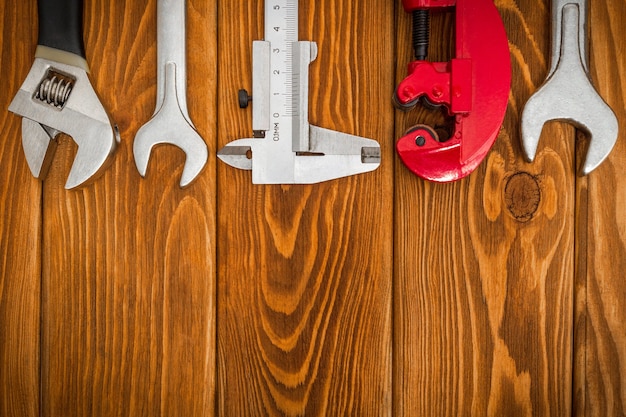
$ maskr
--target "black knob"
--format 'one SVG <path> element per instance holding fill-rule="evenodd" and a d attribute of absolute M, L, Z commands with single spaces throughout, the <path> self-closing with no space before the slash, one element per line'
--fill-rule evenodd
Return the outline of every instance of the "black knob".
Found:
<path fill-rule="evenodd" d="M 245 89 L 241 89 L 238 91 L 238 95 L 239 107 L 243 109 L 247 108 L 249 104 L 252 100 L 252 98 Z"/>

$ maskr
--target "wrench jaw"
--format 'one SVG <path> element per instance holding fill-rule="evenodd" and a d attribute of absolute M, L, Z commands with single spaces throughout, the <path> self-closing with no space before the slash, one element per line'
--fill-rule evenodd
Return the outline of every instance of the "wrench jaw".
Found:
<path fill-rule="evenodd" d="M 22 118 L 22 141 L 24 150 L 29 149 L 25 154 L 27 162 L 33 176 L 42 181 L 47 175 L 58 144 L 58 136 L 60 132 L 48 128 L 30 119 Z"/>
<path fill-rule="evenodd" d="M 528 101 L 523 111 L 521 124 L 522 146 L 525 158 L 529 162 L 534 161 L 543 127 L 548 121 L 556 121 L 569 123 L 585 133 L 588 139 L 585 159 L 579 170 L 580 175 L 587 175 L 597 168 L 608 156 L 616 143 L 618 135 L 618 121 L 612 110 L 593 89 L 590 83 L 588 84 L 590 88 L 574 101 L 572 97 L 563 94 L 566 83 L 561 84 L 549 81 Z M 565 107 L 563 103 L 568 103 Z"/>
<path fill-rule="evenodd" d="M 64 188 L 73 189 L 91 182 L 107 167 L 119 141 L 119 134 L 116 127 L 111 121 L 95 92 L 84 69 L 42 58 L 36 58 L 26 79 L 10 105 L 9 110 L 22 117 L 22 141 L 26 159 L 33 175 L 39 179 L 45 178 L 56 148 L 58 133 L 64 133 L 72 137 L 79 148 Z"/>
<path fill-rule="evenodd" d="M 66 189 L 74 189 L 83 185 L 89 184 L 101 175 L 112 162 L 112 157 L 120 141 L 119 131 L 116 125 L 112 126 L 107 123 L 102 123 L 83 127 L 81 132 L 77 132 L 73 135 L 69 133 L 78 145 L 78 149 L 65 186 Z"/>
<path fill-rule="evenodd" d="M 192 123 L 181 108 L 176 83 L 176 65 L 169 61 L 166 65 L 165 86 L 162 104 L 157 110 L 151 120 L 142 126 L 136 134 L 133 149 L 136 166 L 142 178 L 146 176 L 150 156 L 153 148 L 159 145 L 172 144 L 180 148 L 187 155 L 180 182 L 180 187 L 185 189 L 201 173 L 208 159 L 208 149 L 204 141 L 198 133 Z"/>
<path fill-rule="evenodd" d="M 587 175 L 597 168 L 608 156 L 611 152 L 617 140 L 619 128 L 617 118 L 610 108 L 603 101 L 608 111 L 603 119 L 603 124 L 598 125 L 594 125 L 593 132 L 588 134 L 590 137 L 586 155 L 585 161 L 580 171 L 582 175 Z M 592 130 L 587 129 L 589 133 Z"/>
<path fill-rule="evenodd" d="M 558 0 L 558 4 L 553 13 L 555 17 L 555 30 L 561 30 L 561 37 L 553 37 L 553 69 L 545 82 L 533 96 L 529 99 L 522 112 L 521 127 L 522 147 L 527 161 L 532 162 L 535 158 L 543 126 L 547 121 L 561 121 L 569 123 L 586 133 L 588 142 L 585 160 L 579 170 L 581 175 L 587 175 L 600 165 L 608 156 L 616 143 L 618 134 L 618 122 L 614 113 L 591 84 L 587 69 L 584 45 L 585 27 L 585 2 L 575 5 Z"/>

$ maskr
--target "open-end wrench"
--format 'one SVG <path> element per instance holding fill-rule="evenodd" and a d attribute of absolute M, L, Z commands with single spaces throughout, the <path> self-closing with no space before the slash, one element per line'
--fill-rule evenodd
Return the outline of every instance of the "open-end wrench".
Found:
<path fill-rule="evenodd" d="M 522 113 L 521 131 L 523 150 L 528 161 L 533 161 L 535 156 L 543 126 L 547 121 L 554 120 L 567 121 L 589 134 L 589 143 L 585 161 L 581 169 L 583 175 L 588 174 L 601 164 L 609 154 L 616 143 L 618 132 L 618 122 L 614 113 L 597 92 L 591 83 L 588 71 L 587 11 L 588 5 L 586 0 L 552 0 L 552 49 L 551 66 L 547 79 L 537 92 L 529 99 Z"/>
<path fill-rule="evenodd" d="M 35 177 L 43 179 L 46 175 L 56 148 L 58 135 L 65 132 L 78 144 L 78 150 L 64 188 L 71 189 L 91 181 L 107 166 L 119 140 L 117 128 L 111 121 L 96 94 L 87 75 L 89 71 L 85 56 L 82 35 L 82 0 L 38 0 L 39 36 L 34 62 L 26 79 L 8 109 L 22 117 L 22 140 L 24 152 L 30 169 Z"/>
<path fill-rule="evenodd" d="M 187 156 L 180 183 L 180 187 L 187 187 L 200 173 L 208 160 L 208 150 L 206 144 L 196 130 L 188 114 L 186 99 L 186 0 L 157 0 L 157 100 L 155 112 L 150 121 L 141 127 L 135 137 L 133 148 L 136 165 L 141 175 L 145 177 L 151 152 L 154 146 L 162 144 L 173 144 L 183 150 Z"/>

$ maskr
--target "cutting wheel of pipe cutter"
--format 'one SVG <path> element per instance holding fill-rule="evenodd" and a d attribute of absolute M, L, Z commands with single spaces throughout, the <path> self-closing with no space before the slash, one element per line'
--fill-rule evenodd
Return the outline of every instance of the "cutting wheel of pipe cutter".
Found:
<path fill-rule="evenodd" d="M 438 134 L 436 128 L 420 125 L 408 130 L 406 134 L 397 141 L 396 148 L 402 162 L 415 174 L 430 181 L 447 182 L 458 180 L 472 173 L 485 157 L 498 136 L 506 111 L 510 89 L 511 67 L 507 36 L 500 16 L 492 0 L 403 0 L 404 9 L 414 15 L 414 33 L 414 44 L 416 59 L 408 64 L 408 75 L 397 87 L 394 96 L 394 105 L 403 110 L 409 110 L 420 102 L 425 103 L 430 107 L 442 106 L 450 123 L 447 139 Z M 434 62 L 426 61 L 428 42 L 428 13 L 442 9 L 455 11 L 455 57 L 448 62 Z"/>

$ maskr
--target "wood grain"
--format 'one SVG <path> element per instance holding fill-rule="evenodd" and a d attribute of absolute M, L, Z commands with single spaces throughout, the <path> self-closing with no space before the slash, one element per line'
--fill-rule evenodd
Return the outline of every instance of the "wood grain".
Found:
<path fill-rule="evenodd" d="M 393 85 L 393 4 L 387 1 L 300 1 L 300 39 L 318 42 L 319 58 L 311 65 L 310 120 L 312 124 L 380 140 L 384 164 L 375 172 L 311 186 L 252 186 L 250 174 L 222 165 L 218 167 L 219 290 L 218 295 L 219 414 L 226 416 L 295 415 L 391 415 L 391 293 L 392 171 L 393 111 L 388 104 Z M 251 87 L 250 62 L 252 40 L 263 38 L 263 1 L 221 3 L 219 21 L 228 23 L 219 28 L 219 106 L 220 144 L 251 136 L 251 112 L 237 108 L 237 89 Z"/>
<path fill-rule="evenodd" d="M 93 86 L 119 127 L 123 140 L 111 166 L 95 183 L 74 192 L 62 189 L 77 147 L 64 135 L 44 186 L 30 175 L 22 150 L 20 119 L 5 110 L 29 70 L 36 41 L 36 1 L 0 0 L 0 89 L 0 174 L 0 416 L 354 416 L 626 416 L 626 407 L 626 148 L 624 1 L 590 2 L 591 76 L 596 87 L 618 116 L 622 133 L 608 160 L 587 178 L 574 175 L 586 151 L 581 133 L 565 123 L 549 123 L 544 129 L 535 163 L 523 162 L 518 129 L 522 107 L 546 78 L 550 44 L 550 0 L 496 0 L 509 36 L 513 77 L 509 105 L 501 135 L 484 162 L 468 179 L 442 186 L 417 179 L 394 155 L 393 143 L 415 122 L 437 124 L 444 116 L 421 108 L 407 113 L 394 112 L 390 97 L 410 58 L 410 20 L 399 0 L 300 0 L 300 39 L 317 41 L 320 54 L 311 66 L 310 121 L 316 125 L 376 139 L 381 143 L 383 164 L 376 172 L 310 186 L 252 186 L 250 174 L 216 162 L 215 151 L 232 140 L 251 136 L 251 112 L 237 107 L 237 89 L 251 87 L 251 41 L 263 38 L 263 1 L 188 0 L 188 103 L 192 119 L 210 148 L 207 170 L 185 191 L 177 187 L 185 160 L 182 152 L 167 145 L 154 150 L 146 180 L 137 175 L 132 153 L 133 136 L 154 112 L 156 88 L 156 0 L 143 2 L 91 0 L 85 2 L 85 40 Z M 448 60 L 452 55 L 453 15 L 439 13 L 433 17 L 430 60 Z"/>
<path fill-rule="evenodd" d="M 215 158 L 211 159 L 205 172 L 187 190 L 179 190 L 178 185 L 185 156 L 174 147 L 164 146 L 154 151 L 146 180 L 141 179 L 134 165 L 131 143 L 138 128 L 150 118 L 156 101 L 156 2 L 108 2 L 95 0 L 85 3 L 85 41 L 93 85 L 120 128 L 122 143 L 112 166 L 93 184 L 77 191 L 64 192 L 63 184 L 73 158 L 73 147 L 68 137 L 61 145 L 44 188 L 42 380 L 42 413 L 47 416 L 209 416 L 214 414 L 215 389 Z M 188 4 L 188 101 L 191 118 L 215 155 L 216 109 L 215 102 L 216 2 L 191 0 Z"/>
<path fill-rule="evenodd" d="M 590 176 L 577 182 L 577 230 L 576 311 L 575 366 L 576 372 L 574 402 L 574 416 L 626 416 L 626 319 L 626 247 L 626 165 L 624 136 L 626 115 L 624 96 L 626 85 L 624 78 L 626 71 L 626 41 L 623 36 L 622 19 L 626 14 L 626 5 L 622 2 L 590 3 L 590 58 L 592 79 L 598 91 L 616 113 L 619 121 L 620 133 L 617 144 L 607 160 Z M 582 161 L 584 149 L 582 145 L 578 157 Z"/>
<path fill-rule="evenodd" d="M 566 416 L 571 410 L 573 278 L 574 200 L 572 129 L 551 125 L 546 127 L 536 162 L 531 165 L 522 161 L 519 145 L 519 117 L 523 104 L 545 76 L 548 47 L 548 5 L 544 3 L 497 1 L 510 39 L 513 79 L 508 111 L 499 139 L 482 165 L 468 178 L 453 184 L 431 184 L 418 179 L 396 162 L 395 286 L 394 333 L 394 370 L 396 415 Z M 401 8 L 398 12 L 398 32 L 399 80 L 411 52 L 408 17 Z M 415 121 L 434 123 L 435 117 L 421 110 L 396 118 L 398 136 Z M 431 60 L 449 59 L 450 37 L 441 37 L 431 44 Z M 434 16 L 432 33 L 448 32 L 450 16 Z"/>
<path fill-rule="evenodd" d="M 0 142 L 0 223 L 0 416 L 15 416 L 34 417 L 39 415 L 39 385 L 40 377 L 39 356 L 40 334 L 41 218 L 41 184 L 31 176 L 22 150 L 21 139 L 21 118 L 7 111 L 10 102 L 26 77 L 32 63 L 31 55 L 36 34 L 34 28 L 19 22 L 34 20 L 35 9 L 30 2 L 16 1 L 6 1 L 0 9 L 0 43 L 2 47 L 0 55 L 0 66 L 3 70 L 0 79 L 0 131 L 2 135 Z"/>

